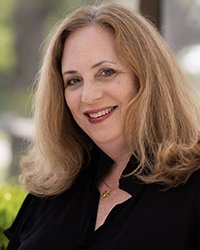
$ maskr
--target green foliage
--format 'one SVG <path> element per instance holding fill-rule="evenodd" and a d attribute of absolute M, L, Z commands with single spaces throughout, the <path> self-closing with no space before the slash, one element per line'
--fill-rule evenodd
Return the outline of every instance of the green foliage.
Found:
<path fill-rule="evenodd" d="M 7 183 L 0 184 L 0 250 L 5 250 L 8 243 L 8 239 L 4 236 L 3 231 L 9 227 L 12 223 L 26 195 L 26 193 L 22 187 L 14 181 L 13 180 Z"/>
<path fill-rule="evenodd" d="M 20 116 L 30 117 L 32 109 L 32 104 L 33 94 L 31 91 L 23 89 L 24 90 L 15 91 L 7 89 L 1 86 L 1 82 L 0 84 L 0 114 L 5 112 L 6 111 L 11 111 L 11 112 Z"/>
<path fill-rule="evenodd" d="M 15 67 L 16 63 L 16 55 L 14 49 L 14 44 L 15 40 L 13 28 L 13 19 L 12 21 L 13 16 L 13 12 L 16 0 L 1 0 L 0 17 L 0 38 L 1 36 L 0 43 L 0 56 L 1 54 L 0 61 L 0 71 L 7 72 Z"/>

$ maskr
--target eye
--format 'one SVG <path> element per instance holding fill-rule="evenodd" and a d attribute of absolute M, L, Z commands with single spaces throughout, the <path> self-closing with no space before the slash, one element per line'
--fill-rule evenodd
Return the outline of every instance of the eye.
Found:
<path fill-rule="evenodd" d="M 70 88 L 70 86 L 74 86 L 80 84 L 81 83 L 81 79 L 76 77 L 73 77 L 65 81 L 65 88 L 69 86 Z"/>
<path fill-rule="evenodd" d="M 97 74 L 101 77 L 111 77 L 116 75 L 117 73 L 117 71 L 111 68 L 108 68 L 100 70 L 99 74 Z"/>

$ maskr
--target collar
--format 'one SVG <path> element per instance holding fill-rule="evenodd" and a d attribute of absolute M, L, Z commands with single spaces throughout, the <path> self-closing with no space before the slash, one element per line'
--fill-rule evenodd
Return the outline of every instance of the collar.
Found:
<path fill-rule="evenodd" d="M 93 182 L 95 186 L 101 177 L 107 173 L 114 163 L 114 160 L 111 158 L 96 145 L 94 145 L 94 146 L 91 153 L 90 163 L 88 164 L 93 176 Z M 126 191 L 132 195 L 135 191 L 136 186 L 138 186 L 139 181 L 134 175 L 126 176 L 132 172 L 138 167 L 139 163 L 138 159 L 133 155 L 132 155 L 129 160 L 129 161 L 123 171 L 122 174 L 121 178 L 119 180 L 119 185 L 120 189 L 122 189 Z"/>
<path fill-rule="evenodd" d="M 132 155 L 122 174 L 121 178 L 119 180 L 119 188 L 127 192 L 133 196 L 135 196 L 141 188 L 141 183 L 136 176 L 132 174 L 133 175 L 129 175 L 129 174 L 133 172 L 138 166 L 139 164 L 139 160 L 133 155 Z"/>

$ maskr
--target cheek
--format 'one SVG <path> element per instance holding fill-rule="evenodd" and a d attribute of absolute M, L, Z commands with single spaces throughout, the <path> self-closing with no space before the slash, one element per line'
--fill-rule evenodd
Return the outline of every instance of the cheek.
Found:
<path fill-rule="evenodd" d="M 129 101 L 135 98 L 138 92 L 139 91 L 135 88 L 131 88 L 133 89 L 130 89 L 129 96 Z"/>
<path fill-rule="evenodd" d="M 121 91 L 122 96 L 123 95 L 122 99 L 123 101 L 121 102 L 128 103 L 133 99 L 135 98 L 138 92 L 138 88 L 135 83 L 134 81 L 127 81 L 127 83 L 124 87 L 123 85 L 123 89 Z"/>
<path fill-rule="evenodd" d="M 138 81 L 134 76 L 134 78 L 131 82 L 130 80 L 129 86 L 128 90 L 129 89 L 128 93 L 129 99 L 130 100 L 136 97 L 136 96 L 139 91 L 139 85 Z"/>
<path fill-rule="evenodd" d="M 79 120 L 80 112 L 80 102 L 79 95 L 77 93 L 65 91 L 65 100 L 68 107 L 74 119 L 77 121 L 78 118 Z"/>

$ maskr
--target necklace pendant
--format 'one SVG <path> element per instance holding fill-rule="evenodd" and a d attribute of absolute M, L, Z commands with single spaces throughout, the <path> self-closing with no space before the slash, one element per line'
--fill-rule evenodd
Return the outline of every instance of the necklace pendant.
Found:
<path fill-rule="evenodd" d="M 110 197 L 110 191 L 109 190 L 105 190 L 101 195 L 102 200 L 103 199 L 108 197 L 109 195 Z"/>

